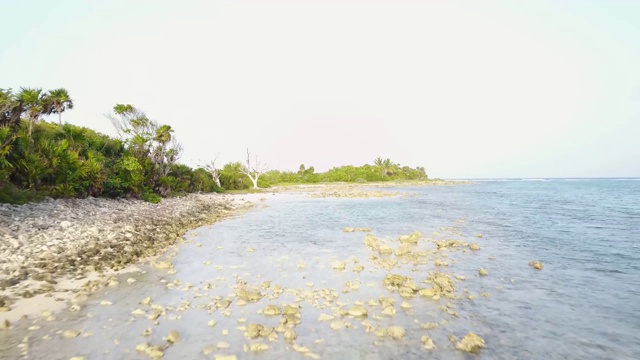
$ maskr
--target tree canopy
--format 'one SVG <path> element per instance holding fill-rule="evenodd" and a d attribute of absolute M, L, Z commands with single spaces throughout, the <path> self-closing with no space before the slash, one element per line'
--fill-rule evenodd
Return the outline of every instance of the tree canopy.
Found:
<path fill-rule="evenodd" d="M 10 89 L 0 89 L 0 202 L 21 203 L 47 197 L 82 197 L 91 196 L 140 198 L 156 203 L 163 197 L 191 192 L 207 192 L 268 187 L 276 184 L 293 183 L 346 182 L 362 182 L 428 179 L 423 167 L 410 168 L 379 157 L 370 164 L 359 166 L 347 165 L 333 168 L 325 172 L 317 173 L 313 166 L 300 165 L 297 171 L 266 170 L 265 166 L 247 152 L 246 162 L 229 162 L 218 169 L 215 158 L 195 169 L 179 163 L 182 147 L 172 126 L 154 121 L 142 110 L 130 104 L 116 104 L 111 113 L 105 115 L 112 123 L 118 136 L 111 137 L 84 127 L 62 123 L 61 113 L 73 109 L 74 105 L 68 91 L 62 88 L 46 91 L 39 88 L 22 88 L 17 93 Z M 53 114 L 58 115 L 58 124 L 42 121 L 43 117 Z"/>

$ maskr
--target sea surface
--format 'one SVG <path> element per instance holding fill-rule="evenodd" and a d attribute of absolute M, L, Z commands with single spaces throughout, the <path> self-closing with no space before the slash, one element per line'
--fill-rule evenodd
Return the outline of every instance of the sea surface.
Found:
<path fill-rule="evenodd" d="M 139 343 L 162 344 L 170 330 L 179 331 L 181 341 L 165 349 L 165 359 L 210 359 L 217 355 L 236 355 L 238 359 L 308 359 L 307 355 L 292 349 L 293 342 L 326 359 L 640 359 L 640 181 L 633 179 L 527 179 L 517 180 L 476 181 L 471 185 L 389 188 L 384 191 L 401 191 L 409 196 L 370 199 L 310 198 L 293 194 L 265 194 L 266 199 L 252 212 L 186 233 L 187 241 L 168 252 L 176 274 L 150 267 L 139 273 L 122 275 L 119 286 L 98 291 L 79 312 L 64 311 L 54 322 L 34 321 L 3 335 L 0 359 L 17 358 L 20 353 L 15 345 L 28 337 L 30 359 L 68 359 L 73 356 L 85 356 L 89 359 L 123 359 L 148 358 L 134 349 Z M 482 250 L 438 251 L 423 264 L 399 262 L 394 269 L 378 269 L 371 259 L 373 252 L 362 244 L 367 232 L 342 232 L 345 227 L 370 227 L 370 233 L 395 248 L 400 235 L 418 231 L 423 235 L 415 250 L 429 251 L 437 246 L 430 240 L 455 239 L 478 243 Z M 436 301 L 419 297 L 404 299 L 382 285 L 383 278 L 391 273 L 409 276 L 421 287 L 429 286 L 422 282 L 434 271 L 467 277 L 454 283 L 458 299 Z M 295 327 L 297 338 L 294 342 L 246 339 L 242 328 L 252 322 L 275 327 L 280 317 L 267 317 L 260 312 L 268 305 L 300 304 L 301 323 Z M 361 300 L 369 310 L 367 321 L 377 330 L 399 325 L 407 331 L 403 339 L 395 340 L 366 331 L 361 319 L 345 316 L 342 323 L 346 328 L 332 329 L 329 321 L 319 321 L 320 314 L 335 314 L 350 307 Z M 476 356 L 458 351 L 448 337 L 460 338 L 470 331 L 484 338 L 485 346 Z M 150 310 L 139 302 L 147 296 L 167 309 L 156 324 L 145 316 L 130 314 L 134 309 Z M 266 296 L 255 303 L 242 304 L 234 296 L 238 286 L 258 289 Z M 384 316 L 368 301 L 382 297 L 395 299 L 396 315 Z M 258 342 L 267 343 L 271 348 L 261 353 L 245 352 L 244 345 Z M 75 329 L 91 336 L 64 339 L 61 330 Z M 220 299 L 233 300 L 226 310 L 206 307 Z M 432 337 L 436 350 L 422 349 L 421 336 Z M 339 296 L 332 304 L 321 297 L 324 291 L 334 290 Z M 227 346 L 205 355 L 202 350 L 222 342 Z M 527 264 L 532 260 L 540 260 L 545 268 L 539 272 Z M 439 323 L 435 329 L 425 330 L 419 325 L 429 322 Z M 448 261 L 448 266 L 434 266 L 435 257 Z M 284 291 L 279 297 L 272 297 L 274 287 L 281 286 Z M 346 264 L 344 271 L 332 267 L 343 260 Z M 488 270 L 488 276 L 478 276 L 480 266 Z M 146 327 L 154 331 L 149 337 L 141 335 Z M 447 303 L 456 315 L 445 313 Z M 411 304 L 410 309 L 400 307 L 402 301 Z M 358 265 L 365 266 L 362 272 L 352 271 Z M 138 281 L 128 284 L 125 280 L 131 276 Z M 36 323 L 40 330 L 25 330 Z M 109 306 L 99 305 L 104 300 L 114 303 Z M 212 320 L 218 321 L 214 328 L 207 324 Z"/>

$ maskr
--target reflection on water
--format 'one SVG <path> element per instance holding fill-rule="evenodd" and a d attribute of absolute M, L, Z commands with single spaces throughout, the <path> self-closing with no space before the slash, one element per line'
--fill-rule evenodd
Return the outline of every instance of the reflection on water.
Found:
<path fill-rule="evenodd" d="M 487 345 L 480 353 L 480 358 L 637 358 L 640 354 L 638 291 L 637 249 L 626 246 L 637 210 L 621 195 L 617 203 L 602 203 L 608 214 L 616 211 L 629 217 L 626 221 L 612 221 L 595 209 L 585 210 L 579 201 L 598 201 L 600 184 L 560 189 L 552 181 L 512 185 L 504 182 L 452 187 L 402 189 L 416 193 L 415 197 L 372 199 L 310 199 L 285 195 L 270 197 L 267 208 L 260 208 L 243 216 L 192 231 L 170 259 L 177 273 L 147 267 L 143 273 L 123 275 L 118 287 L 108 287 L 95 294 L 78 312 L 62 312 L 53 323 L 40 320 L 22 322 L 10 331 L 0 332 L 2 358 L 18 358 L 21 353 L 18 343 L 27 343 L 30 358 L 65 359 L 81 355 L 91 359 L 115 359 L 148 358 L 135 350 L 138 344 L 163 345 L 170 331 L 177 330 L 182 340 L 166 349 L 164 358 L 209 358 L 223 354 L 246 358 L 275 359 L 303 359 L 311 355 L 293 350 L 294 342 L 321 358 L 356 359 L 464 359 L 474 357 L 456 350 L 448 336 L 460 338 L 470 331 L 483 337 Z M 397 249 L 399 235 L 419 230 L 425 238 L 459 239 L 480 244 L 481 251 L 439 251 L 424 258 L 425 264 L 400 261 L 394 269 L 378 269 L 370 256 L 376 253 L 363 245 L 364 232 L 344 233 L 342 227 L 371 227 L 371 233 Z M 383 278 L 390 273 L 410 276 L 421 289 L 431 285 L 423 282 L 433 270 L 467 277 L 455 283 L 457 299 L 404 298 L 383 286 Z M 244 328 L 253 323 L 275 328 L 282 317 L 261 314 L 267 305 L 300 304 L 300 321 L 295 328 L 296 340 L 288 343 L 280 333 L 277 341 L 245 338 Z M 332 321 L 319 321 L 321 314 L 339 316 L 361 300 L 368 312 L 369 333 L 362 320 L 345 315 L 340 329 L 331 329 Z M 235 295 L 239 287 L 254 289 L 264 295 L 259 301 L 243 304 Z M 375 331 L 394 325 L 403 326 L 407 336 L 400 340 L 377 336 Z M 382 316 L 382 308 L 369 302 L 382 296 L 394 299 L 395 316 Z M 154 310 L 141 303 L 147 296 L 165 311 L 155 320 L 147 318 Z M 271 348 L 261 353 L 244 352 L 245 344 L 266 343 Z M 418 253 L 436 249 L 435 243 L 423 240 L 411 251 Z M 430 336 L 438 349 L 423 350 L 421 336 Z M 528 261 L 539 258 L 546 266 L 541 272 L 529 268 Z M 619 241 L 603 245 L 596 240 L 605 232 Z M 78 338 L 64 339 L 63 330 L 80 330 Z M 336 261 L 346 261 L 345 272 L 331 268 Z M 447 267 L 434 267 L 435 258 L 448 261 Z M 433 322 L 440 325 L 429 331 L 420 324 Z M 480 266 L 490 271 L 486 277 L 477 276 Z M 444 311 L 448 304 L 458 315 L 453 316 Z M 583 247 L 576 246 L 575 237 L 580 235 Z M 137 281 L 128 285 L 127 277 L 135 277 Z M 352 271 L 359 265 L 365 266 L 362 272 Z M 142 336 L 148 327 L 153 331 L 149 336 Z M 131 314 L 137 309 L 144 311 L 143 315 Z M 562 195 L 574 190 L 574 197 Z M 41 329 L 26 330 L 35 324 Z M 406 301 L 412 308 L 400 307 Z M 224 300 L 232 300 L 225 309 Z M 99 305 L 109 300 L 113 305 Z"/>

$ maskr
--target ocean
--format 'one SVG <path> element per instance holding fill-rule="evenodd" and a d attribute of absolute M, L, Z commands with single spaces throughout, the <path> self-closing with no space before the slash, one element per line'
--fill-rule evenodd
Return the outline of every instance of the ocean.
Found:
<path fill-rule="evenodd" d="M 235 354 L 240 359 L 304 359 L 315 355 L 327 359 L 640 359 L 640 182 L 636 179 L 505 179 L 474 182 L 470 185 L 387 188 L 383 191 L 400 191 L 409 196 L 365 199 L 309 198 L 299 194 L 265 194 L 266 199 L 252 212 L 186 233 L 186 242 L 169 251 L 176 274 L 152 268 L 134 276 L 138 282 L 99 291 L 80 312 L 66 314 L 66 320 L 33 332 L 30 349 L 35 358 L 67 359 L 73 356 L 112 359 L 145 358 L 134 350 L 139 343 L 160 344 L 171 329 L 180 332 L 180 342 L 165 349 L 165 358 L 193 359 Z M 243 332 L 250 322 L 275 327 L 281 317 L 267 317 L 261 312 L 268 305 L 299 304 L 300 322 L 295 328 L 296 339 L 289 342 L 247 339 Z M 449 275 L 454 279 L 455 297 L 432 300 L 419 296 L 402 298 L 397 291 L 383 286 L 384 277 L 392 273 L 412 278 L 419 287 L 429 286 L 424 282 L 433 271 Z M 391 268 L 376 268 L 375 254 L 362 243 L 368 233 L 396 249 L 399 236 L 417 231 L 423 234 L 414 251 L 430 252 L 424 261 L 400 261 Z M 475 356 L 455 349 L 455 342 L 471 331 L 484 339 L 485 345 Z M 131 313 L 136 309 L 149 310 L 139 303 L 147 296 L 166 309 L 157 322 Z M 439 239 L 475 242 L 481 247 L 477 252 L 467 249 L 434 250 Z M 246 287 L 260 290 L 265 297 L 245 304 L 234 297 L 235 290 Z M 375 331 L 399 325 L 407 334 L 397 341 Z M 63 340 L 55 331 L 71 328 L 94 335 Z M 347 310 L 360 303 L 368 309 L 367 321 L 346 314 Z M 245 352 L 244 346 L 256 342 L 268 344 L 270 348 L 260 353 Z M 394 314 L 381 314 L 380 298 L 394 300 Z M 430 336 L 437 349 L 428 350 L 422 347 L 422 336 Z M 371 232 L 343 232 L 344 227 L 367 227 Z M 531 260 L 540 260 L 545 268 L 537 271 L 528 265 Z M 447 266 L 434 266 L 434 258 L 446 261 Z M 332 321 L 320 321 L 321 314 L 335 316 Z M 143 337 L 144 329 L 153 328 L 153 335 Z M 228 307 L 216 304 L 225 299 L 232 300 Z M 437 327 L 425 330 L 424 323 L 437 323 Z M 481 267 L 489 271 L 487 276 L 477 275 Z M 104 299 L 112 302 L 113 306 L 99 306 Z M 41 339 L 47 333 L 54 339 Z"/>

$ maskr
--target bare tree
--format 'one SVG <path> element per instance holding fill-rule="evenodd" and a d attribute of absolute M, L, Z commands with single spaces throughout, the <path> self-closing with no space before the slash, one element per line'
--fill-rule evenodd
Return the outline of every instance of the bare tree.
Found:
<path fill-rule="evenodd" d="M 246 165 L 241 170 L 242 173 L 248 176 L 251 180 L 253 184 L 253 189 L 258 189 L 258 182 L 259 176 L 263 174 L 266 170 L 266 165 L 259 162 L 256 154 L 254 160 L 253 165 L 251 164 L 250 155 L 249 149 L 247 149 L 247 158 Z"/>
<path fill-rule="evenodd" d="M 170 143 L 169 147 L 166 149 L 164 161 L 162 163 L 160 167 L 161 169 L 162 176 L 167 176 L 171 170 L 171 167 L 182 157 L 183 147 L 181 143 L 177 141 L 176 137 L 172 137 Z"/>
<path fill-rule="evenodd" d="M 219 155 L 218 153 L 215 158 L 207 163 L 204 164 L 203 168 L 209 172 L 212 176 L 214 181 L 218 187 L 221 187 L 220 179 L 220 169 L 216 169 L 215 162 L 216 162 Z"/>

